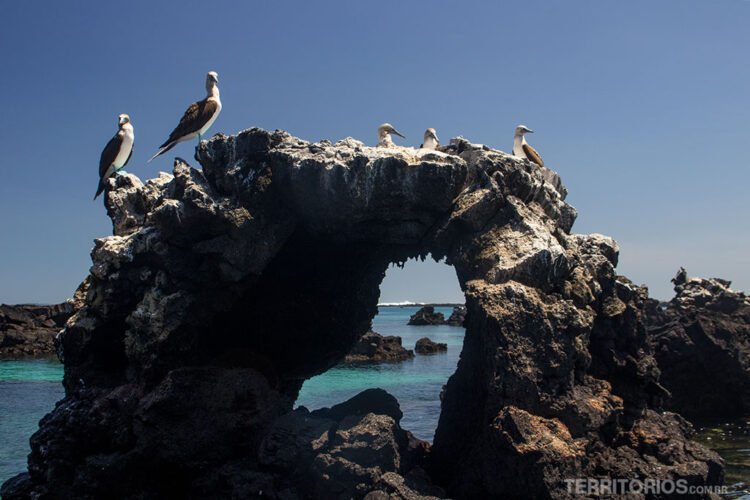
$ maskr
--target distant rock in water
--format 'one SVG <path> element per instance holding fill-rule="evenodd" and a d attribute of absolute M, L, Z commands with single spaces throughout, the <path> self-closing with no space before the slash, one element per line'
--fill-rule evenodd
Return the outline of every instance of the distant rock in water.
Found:
<path fill-rule="evenodd" d="M 55 357 L 54 339 L 63 327 L 73 312 L 73 303 L 66 302 L 61 304 L 51 305 L 0 305 L 0 359 L 8 359 L 42 357 Z"/>
<path fill-rule="evenodd" d="M 424 306 L 411 316 L 408 322 L 409 325 L 419 326 L 434 325 L 441 325 L 445 323 L 445 319 L 443 314 L 435 311 L 433 306 Z"/>
<path fill-rule="evenodd" d="M 447 351 L 447 343 L 437 343 L 426 337 L 418 339 L 415 346 L 415 352 L 419 354 L 425 355 L 434 354 Z"/>
<path fill-rule="evenodd" d="M 352 364 L 378 362 L 396 362 L 414 358 L 414 352 L 403 347 L 401 337 L 395 336 L 383 336 L 376 332 L 370 331 L 361 336 L 353 348 L 346 356 L 344 360 L 344 364 Z"/>
<path fill-rule="evenodd" d="M 466 305 L 458 305 L 454 306 L 453 310 L 450 316 L 444 323 L 450 326 L 463 327 L 466 315 Z"/>
<path fill-rule="evenodd" d="M 27 472 L 5 482 L 0 491 L 4 500 L 35 498 L 335 498 L 443 496 L 421 488 L 426 478 L 409 446 L 427 458 L 429 478 L 452 498 L 571 498 L 563 478 L 630 477 L 687 481 L 690 486 L 716 485 L 724 477 L 720 456 L 690 439 L 690 426 L 677 415 L 655 411 L 664 393 L 641 319 L 647 292 L 616 273 L 619 246 L 607 236 L 571 234 L 576 214 L 556 173 L 525 160 L 458 138 L 449 153 L 408 148 L 371 148 L 356 140 L 308 142 L 281 131 L 250 129 L 233 136 L 217 135 L 197 145 L 198 169 L 177 158 L 172 174 L 144 183 L 130 173 L 110 179 L 105 201 L 115 234 L 96 240 L 82 304 L 57 340 L 64 363 L 65 398 L 56 404 L 32 437 Z M 356 403 L 356 415 L 309 414 L 292 408 L 304 381 L 341 362 L 371 325 L 384 276 L 390 264 L 427 256 L 452 263 L 467 301 L 466 336 L 457 370 L 448 380 L 432 448 L 413 443 L 394 417 Z"/>
<path fill-rule="evenodd" d="M 646 304 L 645 313 L 649 341 L 661 372 L 660 382 L 672 395 L 665 403 L 667 408 L 694 419 L 733 418 L 750 415 L 750 299 L 746 294 L 730 289 L 731 282 L 720 279 L 689 278 L 682 268 L 673 281 L 676 295 L 670 302 L 663 305 L 652 299 Z"/>

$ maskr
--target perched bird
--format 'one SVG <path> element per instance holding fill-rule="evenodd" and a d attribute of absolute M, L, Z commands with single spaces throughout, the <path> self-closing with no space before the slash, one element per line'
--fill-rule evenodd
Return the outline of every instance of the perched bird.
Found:
<path fill-rule="evenodd" d="M 405 138 L 402 134 L 397 131 L 393 126 L 388 123 L 384 123 L 378 127 L 378 147 L 391 147 L 396 146 L 391 137 L 391 133 L 397 135 L 400 137 Z"/>
<path fill-rule="evenodd" d="M 435 128 L 428 128 L 424 134 L 423 144 L 420 145 L 420 148 L 429 149 L 436 149 L 439 145 L 439 140 L 437 136 Z"/>
<path fill-rule="evenodd" d="M 523 158 L 525 158 L 537 164 L 542 167 L 544 167 L 544 163 L 541 157 L 535 149 L 528 144 L 525 138 L 525 133 L 533 133 L 533 131 L 524 125 L 520 125 L 516 127 L 515 132 L 513 150 L 513 155 Z"/>
<path fill-rule="evenodd" d="M 125 166 L 131 158 L 134 144 L 134 129 L 127 114 L 120 114 L 118 120 L 119 130 L 115 135 L 107 144 L 101 154 L 99 169 L 99 184 L 95 195 L 94 200 L 103 192 L 110 177 Z"/>
<path fill-rule="evenodd" d="M 218 85 L 218 74 L 212 71 L 207 74 L 206 81 L 207 98 L 191 104 L 184 114 L 176 128 L 172 132 L 169 137 L 160 147 L 156 154 L 148 160 L 149 162 L 155 158 L 163 154 L 171 149 L 180 142 L 187 141 L 197 137 L 199 142 L 205 133 L 215 121 L 221 111 L 222 107 Z"/>

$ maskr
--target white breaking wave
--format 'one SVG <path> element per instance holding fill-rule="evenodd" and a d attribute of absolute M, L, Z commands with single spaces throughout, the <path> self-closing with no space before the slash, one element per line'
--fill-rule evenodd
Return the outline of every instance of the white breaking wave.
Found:
<path fill-rule="evenodd" d="M 400 302 L 384 302 L 378 303 L 378 307 L 392 307 L 413 306 L 418 306 L 425 305 L 425 302 L 402 301 Z"/>

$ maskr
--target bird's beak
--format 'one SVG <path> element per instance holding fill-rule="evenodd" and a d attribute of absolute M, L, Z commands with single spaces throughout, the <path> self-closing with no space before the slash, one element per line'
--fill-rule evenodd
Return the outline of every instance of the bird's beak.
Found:
<path fill-rule="evenodd" d="M 438 136 L 435 134 L 433 134 L 434 139 L 438 142 L 440 142 Z"/>
<path fill-rule="evenodd" d="M 394 128 L 392 131 L 393 135 L 394 134 L 405 139 L 405 136 L 404 136 L 396 130 Z"/>
<path fill-rule="evenodd" d="M 532 130 L 528 129 L 527 128 L 526 133 L 534 133 L 534 131 Z"/>

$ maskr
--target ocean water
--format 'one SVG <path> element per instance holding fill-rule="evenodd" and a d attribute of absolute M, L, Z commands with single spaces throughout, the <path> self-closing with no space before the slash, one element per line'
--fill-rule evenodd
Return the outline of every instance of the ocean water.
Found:
<path fill-rule="evenodd" d="M 305 382 L 296 403 L 311 410 L 334 405 L 347 399 L 366 389 L 376 387 L 382 388 L 397 398 L 404 416 L 401 422 L 402 427 L 413 432 L 415 436 L 431 442 L 436 428 L 440 410 L 439 396 L 443 386 L 456 368 L 463 343 L 464 328 L 445 326 L 407 326 L 409 318 L 419 307 L 381 307 L 378 314 L 373 320 L 373 330 L 383 335 L 396 335 L 402 337 L 403 347 L 413 350 L 417 339 L 427 337 L 436 342 L 447 343 L 448 352 L 431 355 L 417 355 L 412 359 L 401 362 L 351 366 L 338 366 Z M 435 307 L 436 311 L 444 313 L 446 320 L 452 311 L 452 307 Z"/>
<path fill-rule="evenodd" d="M 62 385 L 63 367 L 59 362 L 50 360 L 28 360 L 26 361 L 0 361 L 0 484 L 11 477 L 25 470 L 27 456 L 30 451 L 29 438 L 37 430 L 39 420 L 54 408 L 55 403 L 65 395 Z"/>
<path fill-rule="evenodd" d="M 407 326 L 408 317 L 419 308 L 415 307 L 382 307 L 373 321 L 373 329 L 381 334 L 402 336 L 404 347 L 412 349 L 417 339 L 426 336 L 434 341 L 449 344 L 447 353 L 428 356 L 417 355 L 414 359 L 398 363 L 384 363 L 351 367 L 339 366 L 309 380 L 304 384 L 296 404 L 305 406 L 310 410 L 337 404 L 368 388 L 381 387 L 397 397 L 404 415 L 401 425 L 422 439 L 432 441 L 440 410 L 439 393 L 449 377 L 455 370 L 463 342 L 464 328 L 444 326 Z M 51 410 L 64 393 L 61 383 L 63 372 L 62 365 L 55 361 L 31 360 L 27 361 L 0 361 L 0 483 L 25 470 L 29 446 L 29 437 L 37 430 L 39 420 Z M 747 485 L 750 481 L 750 418 L 739 421 L 715 423 L 698 428 L 697 440 L 720 453 L 727 462 L 726 484 L 734 484 L 736 492 L 730 497 L 750 500 Z M 451 307 L 435 308 L 447 316 L 451 313 Z"/>

